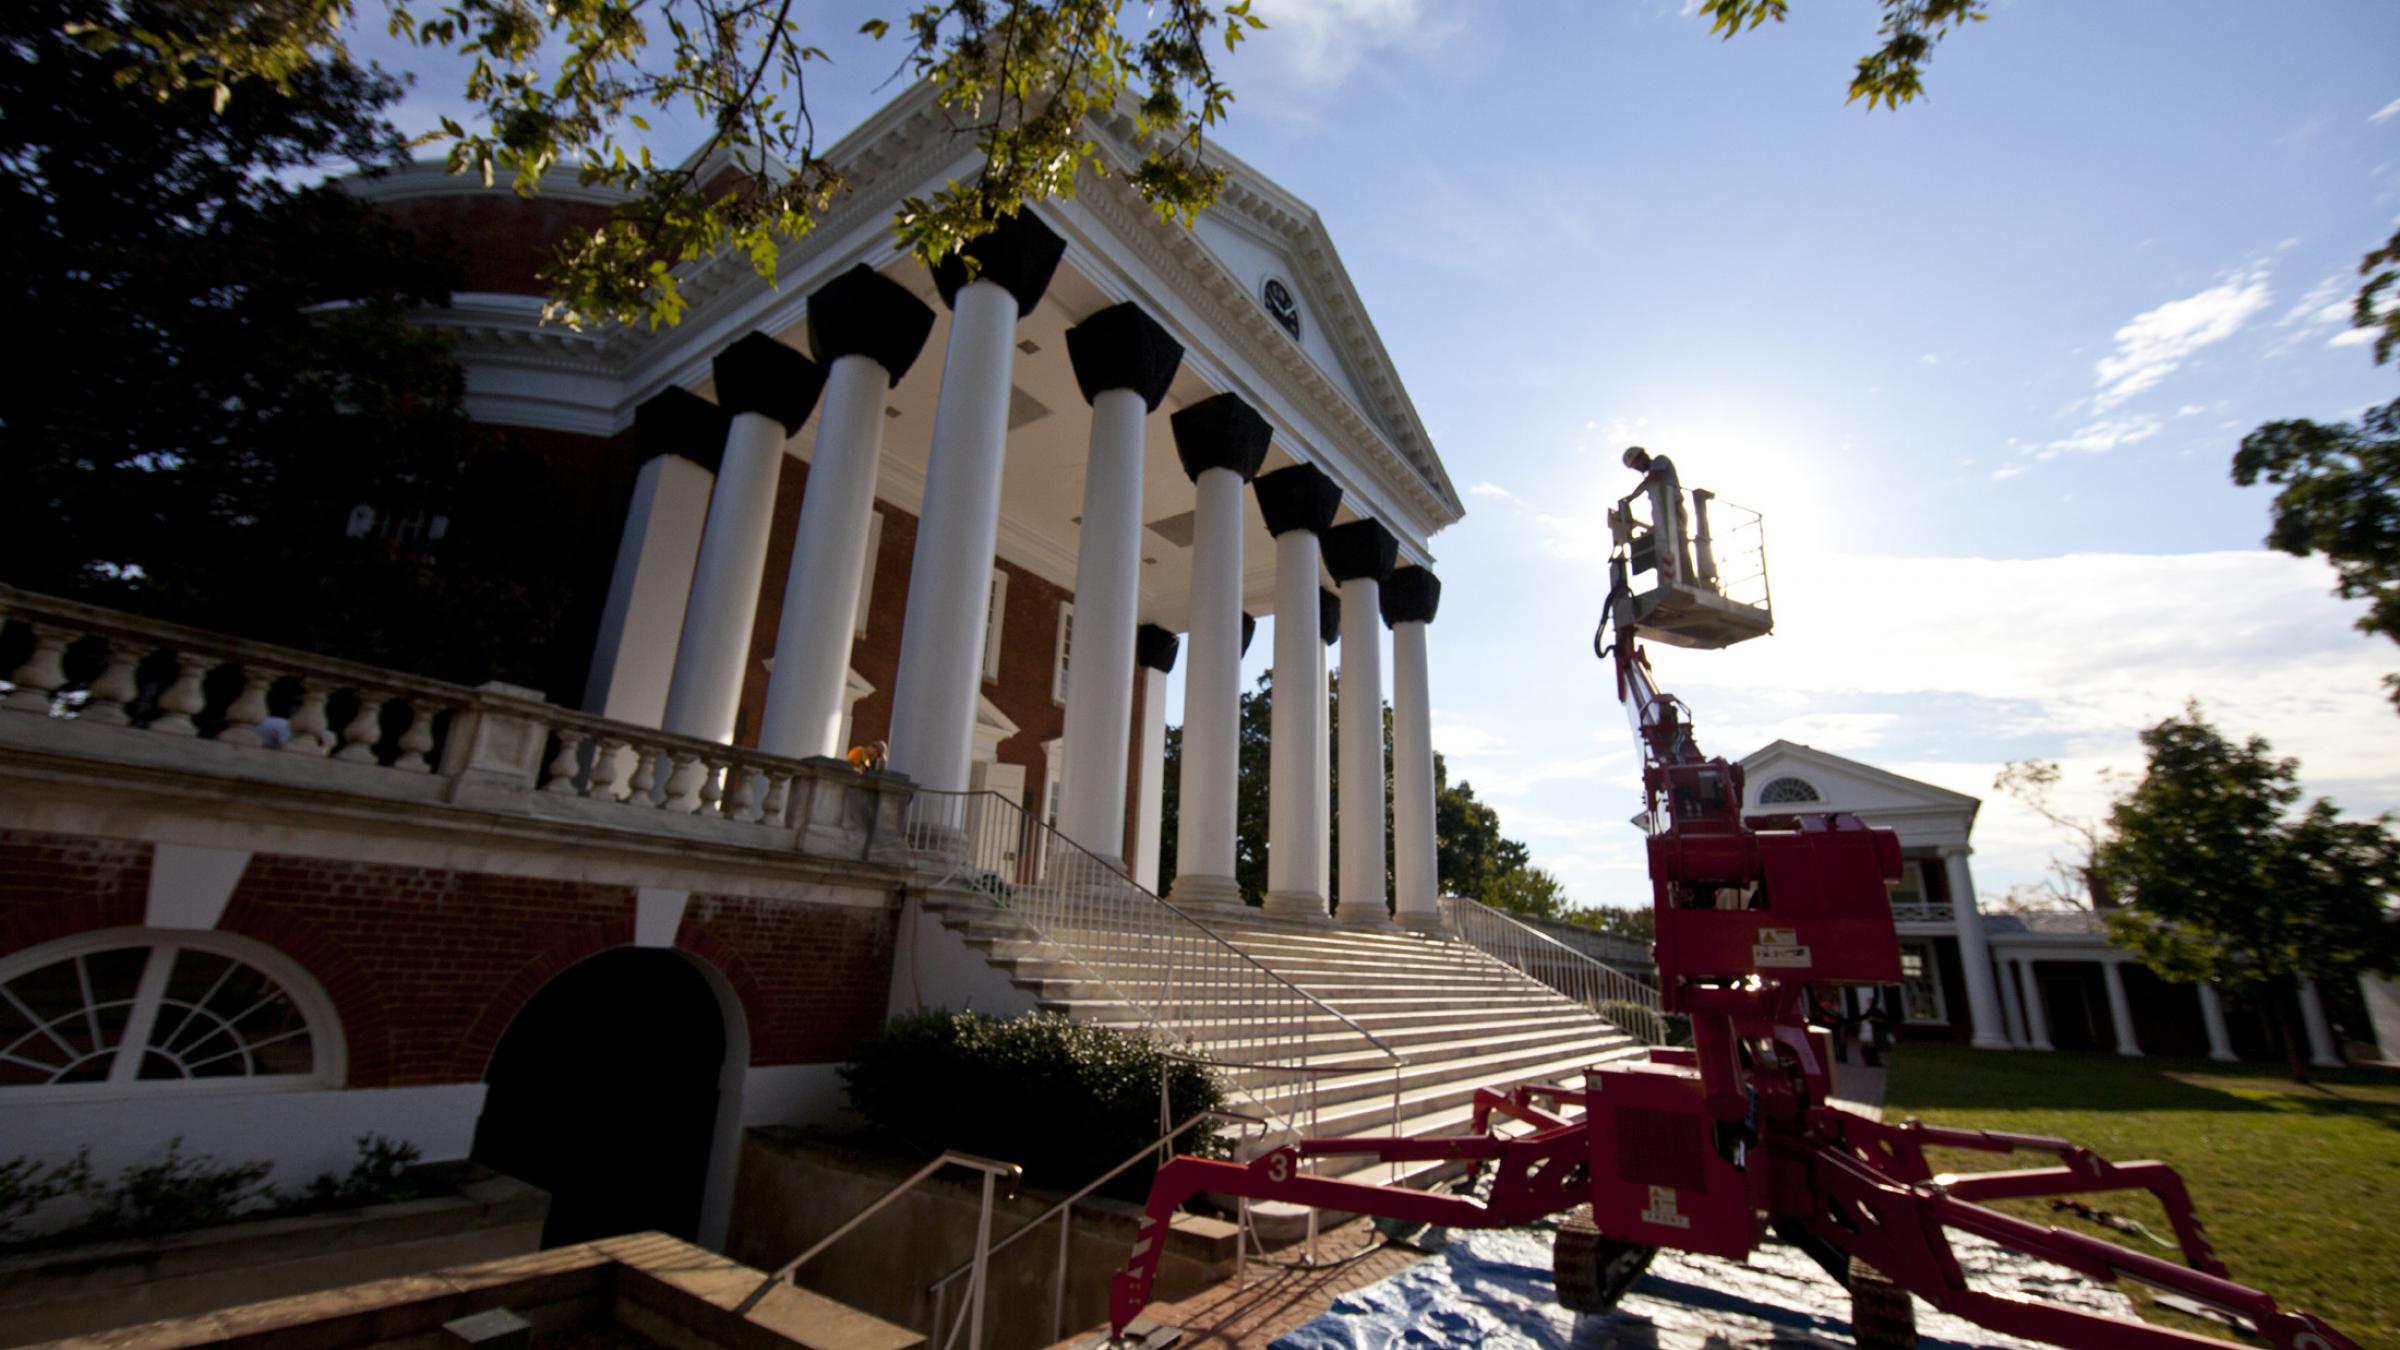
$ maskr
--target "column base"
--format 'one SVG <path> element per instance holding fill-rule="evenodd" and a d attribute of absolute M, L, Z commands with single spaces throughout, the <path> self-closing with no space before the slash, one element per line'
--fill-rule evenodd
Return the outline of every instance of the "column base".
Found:
<path fill-rule="evenodd" d="M 2213 1061 L 2218 1062 L 2235 1063 L 2240 1062 L 2238 1056 L 2229 1050 L 2224 1052 L 2212 1052 L 2208 1057 Z"/>
<path fill-rule="evenodd" d="M 2033 1041 L 2031 1048 L 2039 1052 L 2055 1052 L 2055 1046 L 2051 1043 L 2044 1040 Z"/>
<path fill-rule="evenodd" d="M 2312 1067 L 2327 1069 L 2340 1069 L 2347 1066 L 2337 1058 L 2318 1058 L 2312 1057 L 2309 1062 Z"/>
<path fill-rule="evenodd" d="M 1233 877 L 1183 873 L 1175 877 L 1168 900 L 1179 907 L 1204 912 L 1238 912 L 1248 909 L 1239 882 Z"/>
<path fill-rule="evenodd" d="M 2144 1057 L 2144 1052 L 2137 1047 L 2121 1047 L 2114 1052 L 2123 1057 Z"/>
<path fill-rule="evenodd" d="M 1998 1037 L 1978 1036 L 1970 1039 L 1971 1048 L 1990 1050 L 2010 1050 L 2018 1048 L 2007 1040 Z"/>
<path fill-rule="evenodd" d="M 1391 917 L 1395 926 L 1406 931 L 1425 934 L 1443 934 L 1447 931 L 1439 910 L 1413 911 L 1402 910 Z"/>
<path fill-rule="evenodd" d="M 1297 893 L 1268 891 L 1263 898 L 1263 910 L 1268 916 L 1293 921 L 1323 924 L 1332 922 L 1325 897 L 1314 893 Z"/>
<path fill-rule="evenodd" d="M 1380 904 L 1363 906 L 1343 906 L 1334 912 L 1334 919 L 1339 926 L 1362 931 L 1392 932 L 1398 930 L 1389 912 Z"/>

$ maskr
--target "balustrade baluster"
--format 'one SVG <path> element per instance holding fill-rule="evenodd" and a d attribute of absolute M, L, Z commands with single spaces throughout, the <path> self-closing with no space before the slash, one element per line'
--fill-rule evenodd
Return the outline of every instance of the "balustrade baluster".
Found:
<path fill-rule="evenodd" d="M 660 805 L 661 809 L 689 814 L 697 808 L 697 780 L 701 771 L 699 757 L 692 752 L 669 752 L 673 766 Z"/>
<path fill-rule="evenodd" d="M 664 753 L 637 744 L 633 747 L 635 755 L 635 770 L 628 782 L 627 803 L 642 806 L 654 806 L 657 787 L 657 766 Z"/>
<path fill-rule="evenodd" d="M 767 775 L 769 787 L 762 810 L 762 823 L 781 828 L 788 824 L 790 792 L 793 776 L 790 772 L 770 771 Z"/>
<path fill-rule="evenodd" d="M 745 823 L 753 823 L 759 819 L 754 771 L 738 763 L 733 763 L 726 768 L 727 790 L 724 802 L 724 813 L 728 818 Z"/>
<path fill-rule="evenodd" d="M 33 624 L 35 646 L 28 658 L 10 677 L 14 687 L 1 706 L 20 711 L 50 715 L 56 692 L 66 683 L 62 654 L 75 637 L 70 631 L 45 624 Z"/>
<path fill-rule="evenodd" d="M 375 746 L 382 736 L 381 713 L 384 703 L 363 690 L 358 692 L 360 703 L 357 712 L 341 732 L 343 744 L 333 757 L 346 762 L 371 764 L 376 762 Z"/>
<path fill-rule="evenodd" d="M 411 720 L 396 744 L 400 752 L 392 767 L 411 772 L 432 772 L 432 765 L 427 755 L 434 746 L 433 725 L 439 709 L 419 701 L 411 701 Z"/>
<path fill-rule="evenodd" d="M 575 780 L 580 769 L 579 750 L 587 738 L 585 733 L 569 728 L 560 728 L 557 733 L 558 749 L 548 767 L 549 778 L 542 790 L 547 793 L 573 795 L 578 791 Z"/>
<path fill-rule="evenodd" d="M 698 793 L 699 799 L 697 814 L 708 815 L 718 814 L 723 792 L 721 785 L 721 775 L 731 773 L 730 769 L 720 761 L 712 757 L 704 760 Z"/>
<path fill-rule="evenodd" d="M 323 758 L 332 744 L 326 706 L 331 691 L 312 680 L 302 677 L 299 702 L 290 719 L 291 734 L 281 748 L 287 752 L 312 754 Z"/>
<path fill-rule="evenodd" d="M 207 707 L 202 678 L 215 663 L 211 659 L 178 652 L 175 657 L 177 677 L 157 701 L 163 713 L 150 724 L 150 730 L 178 736 L 197 736 L 198 729 L 194 718 Z"/>
<path fill-rule="evenodd" d="M 244 688 L 226 711 L 227 724 L 216 737 L 219 741 L 242 745 L 263 747 L 268 742 L 259 727 L 270 715 L 267 699 L 268 690 L 276 679 L 280 678 L 280 672 L 244 667 Z"/>
<path fill-rule="evenodd" d="M 97 724 L 122 726 L 130 724 L 131 718 L 125 707 L 140 695 L 136 674 L 143 654 L 124 641 L 111 640 L 106 667 L 89 689 L 86 701 L 78 714 L 79 719 Z"/>
<path fill-rule="evenodd" d="M 614 790 L 620 755 L 626 750 L 628 743 L 623 739 L 604 735 L 598 738 L 597 748 L 590 771 L 588 797 L 593 800 L 614 802 L 617 798 Z"/>

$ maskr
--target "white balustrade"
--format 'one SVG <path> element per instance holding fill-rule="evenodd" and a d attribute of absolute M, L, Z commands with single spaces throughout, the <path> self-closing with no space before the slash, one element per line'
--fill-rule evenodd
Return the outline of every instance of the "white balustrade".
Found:
<path fill-rule="evenodd" d="M 1440 902 L 1445 927 L 1455 939 L 1482 952 L 1519 976 L 1552 989 L 1641 1040 L 1653 1044 L 1665 1044 L 1671 1030 L 1656 987 L 1566 945 L 1500 911 L 1468 898 L 1443 897 Z"/>

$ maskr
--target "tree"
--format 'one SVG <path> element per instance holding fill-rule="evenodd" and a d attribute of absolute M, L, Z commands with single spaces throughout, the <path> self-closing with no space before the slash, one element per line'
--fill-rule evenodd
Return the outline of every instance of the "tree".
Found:
<path fill-rule="evenodd" d="M 2093 862 L 2103 836 L 2101 822 L 2066 814 L 2051 799 L 2062 775 L 2056 762 L 2031 759 L 2006 763 L 1995 778 L 1993 788 L 2012 797 L 2057 828 L 2067 833 L 2077 843 L 2073 858 L 2051 858 L 2049 879 L 2033 886 L 2012 888 L 1998 912 L 2011 912 L 2109 907 L 2111 902 L 2100 882 Z M 2114 770 L 2102 770 L 2103 782 L 2113 777 Z"/>
<path fill-rule="evenodd" d="M 1530 853 L 1523 843 L 1501 837 L 1498 813 L 1475 798 L 1469 783 L 1449 784 L 1445 759 L 1435 753 L 1437 879 L 1443 893 L 1487 899 L 1500 878 L 1525 867 Z M 1260 904 L 1266 889 L 1273 673 L 1261 672 L 1255 690 L 1241 695 L 1236 835 L 1236 876 L 1249 903 Z M 1160 888 L 1164 894 L 1176 873 L 1182 732 L 1179 726 L 1167 730 L 1164 755 Z M 1389 779 L 1391 716 L 1388 702 L 1384 709 L 1386 751 L 1387 879 L 1391 876 L 1387 853 L 1391 844 Z"/>
<path fill-rule="evenodd" d="M 2321 424 L 2303 419 L 2267 423 L 2245 436 L 2231 466 L 2235 484 L 2247 487 L 2262 479 L 2280 489 L 2272 504 L 2272 524 L 2265 544 L 2295 556 L 2324 555 L 2337 571 L 2336 593 L 2347 599 L 2367 598 L 2371 604 L 2354 626 L 2400 643 L 2400 400 L 2367 411 L 2359 423 Z M 2400 327 L 2400 302 L 2380 320 L 2386 331 L 2376 344 L 2378 361 L 2389 358 Z M 2370 293 L 2391 282 L 2389 269 L 2361 295 L 2357 326 L 2368 327 Z M 2400 709 L 2400 672 L 2384 677 L 2396 709 Z M 2400 233 L 2390 246 L 2369 258 L 2400 259 Z"/>
<path fill-rule="evenodd" d="M 2262 737 L 2235 746 L 2208 722 L 2196 703 L 2141 733 L 2149 757 L 2145 777 L 2109 814 L 2108 837 L 2095 853 L 2096 871 L 2124 906 L 2106 919 L 2111 938 L 2164 977 L 2270 994 L 2294 1079 L 2306 1081 L 2306 1064 L 2283 991 L 2301 979 L 2348 980 L 2365 970 L 2389 969 L 2400 952 L 2400 923 L 2392 908 L 2400 880 L 2400 846 L 2387 815 L 2371 821 L 2343 820 L 2333 803 L 2320 797 L 2295 815 L 2290 809 L 2301 797 L 2295 760 L 2274 758 Z"/>
<path fill-rule="evenodd" d="M 451 169 L 534 193 L 554 171 L 632 194 L 603 228 L 562 246 L 545 271 L 559 319 L 676 322 L 683 309 L 673 265 L 731 249 L 772 280 L 781 245 L 805 234 L 843 183 L 839 169 L 818 156 L 806 82 L 811 65 L 831 58 L 803 34 L 792 0 L 559 0 L 541 6 L 504 0 L 453 0 L 430 9 L 407 0 L 385 0 L 381 9 L 392 34 L 472 62 L 462 96 L 475 115 L 441 122 Z M 1211 64 L 1212 35 L 1229 51 L 1262 23 L 1244 0 L 1155 0 L 1147 28 L 1130 34 L 1118 24 L 1124 0 L 922 0 L 892 20 L 870 19 L 859 35 L 895 48 L 895 68 L 937 85 L 941 105 L 982 153 L 978 174 L 905 201 L 894 224 L 904 242 L 931 264 L 1030 202 L 1073 193 L 1080 173 L 1120 172 L 1161 215 L 1189 220 L 1217 197 L 1223 175 L 1204 161 L 1204 138 L 1233 100 Z M 171 24 L 145 5 L 112 6 L 76 22 L 77 39 L 124 62 L 128 79 L 162 101 L 200 98 L 223 111 L 268 89 L 285 94 L 323 68 L 349 64 L 341 34 L 373 0 L 241 0 L 183 8 Z M 1139 164 L 1112 166 L 1087 127 L 1090 113 L 1123 108 L 1144 140 Z M 688 113 L 707 133 L 697 152 L 669 164 L 652 159 L 650 118 Z"/>
<path fill-rule="evenodd" d="M 1884 15 L 1878 28 L 1884 44 L 1859 59 L 1849 90 L 1849 102 L 1865 98 L 1870 110 L 1879 105 L 1894 109 L 1923 95 L 1922 72 L 1936 44 L 1954 30 L 1987 19 L 1988 0 L 1880 0 Z M 1711 31 L 1728 40 L 1772 20 L 1779 23 L 1788 17 L 1789 0 L 1703 0 L 1698 12 L 1711 23 Z"/>
<path fill-rule="evenodd" d="M 1604 905 L 1571 910 L 1563 916 L 1569 922 L 1615 937 L 1647 945 L 1655 942 L 1655 910 L 1649 905 L 1630 907 Z"/>
<path fill-rule="evenodd" d="M 1563 883 L 1553 874 L 1543 869 L 1520 865 L 1492 880 L 1480 897 L 1483 902 L 1497 909 L 1544 919 L 1559 919 L 1567 916 L 1570 906 Z"/>
<path fill-rule="evenodd" d="M 0 11 L 0 226 L 11 244 L 1 262 L 23 332 L 0 393 L 0 449 L 12 477 L 0 501 L 0 570 L 12 583 L 456 679 L 539 678 L 538 652 L 563 603 L 541 557 L 539 478 L 504 445 L 481 437 L 462 410 L 463 380 L 441 336 L 408 320 L 412 306 L 445 303 L 456 266 L 339 189 L 285 184 L 332 161 L 370 169 L 399 162 L 405 145 L 381 115 L 399 87 L 351 65 L 313 63 L 220 109 L 202 92 L 128 98 L 120 86 L 139 64 L 124 48 L 97 48 L 66 36 L 78 24 L 114 19 L 157 33 L 182 32 L 184 7 L 33 0 Z"/>

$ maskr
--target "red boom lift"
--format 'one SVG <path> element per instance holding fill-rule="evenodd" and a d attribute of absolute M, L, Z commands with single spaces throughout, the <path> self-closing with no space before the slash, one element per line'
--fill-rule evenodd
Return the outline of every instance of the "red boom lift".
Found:
<path fill-rule="evenodd" d="M 1177 1207 L 1199 1194 L 1265 1199 L 1454 1228 L 1508 1228 L 1562 1215 L 1554 1261 L 1560 1300 L 1578 1311 L 1604 1311 L 1622 1297 L 1661 1246 L 1741 1261 L 1770 1230 L 1820 1263 L 1852 1293 L 1854 1332 L 1862 1346 L 1914 1346 L 1910 1295 L 1996 1331 L 2067 1347 L 2220 1347 L 2225 1343 L 2185 1332 L 1976 1290 L 1965 1281 L 1948 1234 L 1966 1232 L 2105 1282 L 2125 1278 L 2235 1316 L 2280 1350 L 2357 1350 L 2323 1321 L 2228 1279 L 2176 1173 L 2161 1161 L 2114 1164 L 2064 1139 L 1876 1121 L 1833 1105 L 1829 1033 L 1810 1023 L 1812 991 L 1899 983 L 1899 953 L 1886 885 L 1901 875 L 1897 836 L 1835 812 L 1744 819 L 1741 766 L 1701 754 L 1684 705 L 1658 689 L 1637 638 L 1716 649 L 1771 630 L 1762 545 L 1734 582 L 1720 574 L 1705 490 L 1684 494 L 1667 461 L 1628 451 L 1645 482 L 1610 514 L 1612 590 L 1600 638 L 1613 623 L 1615 679 L 1641 748 L 1660 989 L 1664 1010 L 1689 1017 L 1691 1048 L 1653 1048 L 1646 1063 L 1597 1067 L 1580 1090 L 1545 1084 L 1479 1090 L 1466 1136 L 1307 1138 L 1242 1163 L 1178 1157 L 1157 1172 L 1131 1259 L 1111 1281 L 1112 1336 L 1120 1340 L 1147 1304 L 1167 1222 Z M 1978 1201 L 2139 1189 L 2157 1197 L 2180 1244 L 2184 1265 L 1988 1209 Z M 1493 1173 L 1485 1196 L 1436 1193 L 1309 1175 L 1303 1158 L 1363 1154 L 1386 1162 L 1448 1160 Z M 2053 1155 L 2057 1166 L 1936 1177 L 1924 1157 L 1928 1147 Z M 1492 1131 L 1494 1116 L 1531 1128 L 1512 1137 Z M 1637 595 L 1632 578 L 1647 571 L 1654 585 Z"/>

